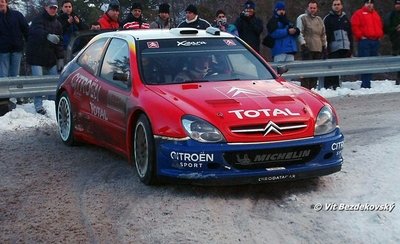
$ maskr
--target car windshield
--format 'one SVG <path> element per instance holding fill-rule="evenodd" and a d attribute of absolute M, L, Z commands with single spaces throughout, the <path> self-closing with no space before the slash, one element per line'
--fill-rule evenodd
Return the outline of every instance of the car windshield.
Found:
<path fill-rule="evenodd" d="M 179 39 L 150 40 L 140 41 L 139 46 L 140 53 L 139 58 L 141 76 L 145 84 L 175 84 L 193 82 L 218 81 L 239 80 L 267 80 L 275 78 L 269 70 L 262 62 L 236 39 L 211 38 L 209 39 L 189 39 L 185 40 Z"/>

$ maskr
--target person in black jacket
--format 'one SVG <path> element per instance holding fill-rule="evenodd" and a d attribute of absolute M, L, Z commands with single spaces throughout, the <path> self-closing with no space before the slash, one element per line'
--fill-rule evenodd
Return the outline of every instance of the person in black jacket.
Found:
<path fill-rule="evenodd" d="M 33 76 L 43 75 L 43 71 L 46 69 L 49 75 L 55 75 L 62 69 L 64 56 L 62 36 L 62 25 L 57 19 L 57 13 L 58 5 L 57 0 L 48 0 L 43 12 L 33 19 L 31 26 L 29 27 L 29 31 L 27 47 L 27 61 L 31 66 Z M 34 105 L 37 113 L 45 114 L 46 112 L 42 105 L 43 97 L 35 97 L 34 101 Z"/>
<path fill-rule="evenodd" d="M 26 41 L 28 34 L 28 25 L 24 16 L 18 11 L 10 9 L 8 5 L 8 0 L 0 0 L 0 77 L 14 77 L 19 75 L 24 43 L 24 38 Z M 15 108 L 15 104 L 9 101 L 9 98 L 0 98 L 0 116 L 4 115 L 8 111 Z"/>
<path fill-rule="evenodd" d="M 260 36 L 263 31 L 263 24 L 262 20 L 255 16 L 255 3 L 252 1 L 247 1 L 244 5 L 244 9 L 239 18 L 235 21 L 235 25 L 237 28 L 239 35 L 239 37 L 252 47 L 255 51 L 259 53 L 260 49 Z"/>
<path fill-rule="evenodd" d="M 78 16 L 74 13 L 73 8 L 72 0 L 64 0 L 62 3 L 61 10 L 58 17 L 63 29 L 63 38 L 64 50 L 66 50 L 70 41 L 71 38 L 76 31 L 87 30 L 88 28 L 79 16 Z"/>
<path fill-rule="evenodd" d="M 189 27 L 199 29 L 206 29 L 211 26 L 209 22 L 203 19 L 198 16 L 198 12 L 197 7 L 191 4 L 187 6 L 186 10 L 185 8 L 186 15 L 186 19 L 178 25 L 178 28 Z"/>
<path fill-rule="evenodd" d="M 327 39 L 327 46 L 328 58 L 346 58 L 352 56 L 353 42 L 353 36 L 351 28 L 351 24 L 344 11 L 343 10 L 343 4 L 342 0 L 332 0 L 332 10 L 325 16 L 324 21 Z M 339 85 L 339 76 L 334 76 L 325 78 L 324 87 L 336 89 Z"/>
<path fill-rule="evenodd" d="M 384 29 L 385 33 L 389 36 L 392 46 L 392 52 L 393 56 L 396 56 L 400 55 L 400 0 L 395 0 L 394 3 L 394 9 L 385 15 L 384 20 Z M 397 71 L 397 76 L 396 85 L 400 85 L 400 70 L 398 73 Z"/>

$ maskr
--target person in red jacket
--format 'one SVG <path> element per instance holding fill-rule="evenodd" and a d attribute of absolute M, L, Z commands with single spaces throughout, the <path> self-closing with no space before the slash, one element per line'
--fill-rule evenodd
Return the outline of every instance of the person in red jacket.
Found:
<path fill-rule="evenodd" d="M 377 56 L 380 45 L 380 39 L 384 36 L 383 27 L 383 23 L 381 18 L 377 12 L 374 8 L 374 0 L 364 0 L 364 6 L 356 11 L 351 17 L 351 21 L 352 31 L 355 39 L 358 43 L 358 56 L 360 57 Z M 371 88 L 371 82 L 372 74 L 362 74 L 361 77 L 362 83 L 360 88 Z"/>
<path fill-rule="evenodd" d="M 99 18 L 97 22 L 100 24 L 101 29 L 118 29 L 120 25 L 119 24 L 118 17 L 119 19 L 120 9 L 119 2 L 117 1 L 111 0 L 108 6 L 108 8 L 106 12 Z"/>

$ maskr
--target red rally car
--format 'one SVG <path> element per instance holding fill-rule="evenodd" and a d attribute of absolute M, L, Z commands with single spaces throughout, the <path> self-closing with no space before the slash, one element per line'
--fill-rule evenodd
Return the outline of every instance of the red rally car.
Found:
<path fill-rule="evenodd" d="M 89 42 L 63 70 L 57 87 L 56 112 L 60 137 L 65 144 L 72 145 L 78 141 L 96 144 L 124 155 L 135 164 L 138 177 L 144 184 L 152 184 L 167 180 L 179 180 L 202 184 L 247 184 L 300 179 L 325 175 L 340 171 L 342 163 L 343 136 L 339 128 L 336 112 L 326 99 L 313 92 L 286 81 L 273 70 L 267 63 L 239 38 L 212 28 L 201 30 L 186 28 L 167 30 L 144 30 L 108 32 L 98 35 Z"/>

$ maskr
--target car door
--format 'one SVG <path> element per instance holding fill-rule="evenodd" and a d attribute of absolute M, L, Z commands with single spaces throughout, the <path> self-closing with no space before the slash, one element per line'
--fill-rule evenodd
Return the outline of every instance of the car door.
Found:
<path fill-rule="evenodd" d="M 112 38 L 105 53 L 102 63 L 99 75 L 99 79 L 101 83 L 102 89 L 99 100 L 90 104 L 91 108 L 99 118 L 102 118 L 103 122 L 102 127 L 98 127 L 96 135 L 97 139 L 102 140 L 106 144 L 115 150 L 123 152 L 126 148 L 125 143 L 128 115 L 128 111 L 127 106 L 130 95 L 131 85 L 130 57 L 128 41 L 118 38 Z"/>

